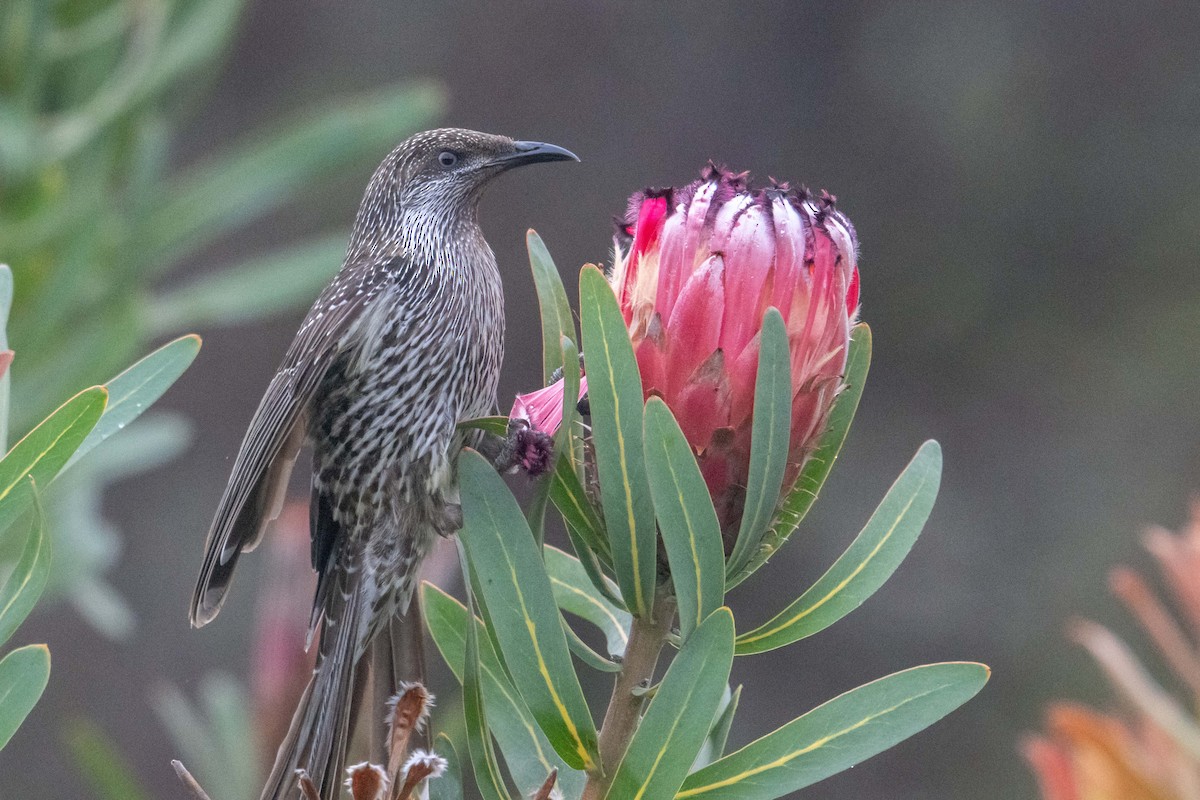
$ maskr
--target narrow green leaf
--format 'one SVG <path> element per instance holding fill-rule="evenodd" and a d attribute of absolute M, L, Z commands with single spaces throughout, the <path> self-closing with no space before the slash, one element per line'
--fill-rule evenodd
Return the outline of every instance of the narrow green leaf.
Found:
<path fill-rule="evenodd" d="M 29 533 L 19 561 L 0 589 L 0 645 L 7 641 L 32 610 L 45 587 L 51 565 L 51 546 L 49 538 L 45 534 L 45 520 L 33 480 L 29 479 L 26 486 L 18 491 L 29 495 L 32 500 L 34 511 Z"/>
<path fill-rule="evenodd" d="M 572 339 L 564 334 L 559 342 L 563 357 L 561 365 L 563 376 L 563 394 L 561 423 L 554 437 L 554 458 L 556 462 L 565 461 L 570 468 L 574 470 L 574 456 L 572 442 L 581 379 L 578 352 Z M 538 544 L 544 541 L 544 517 L 555 478 L 553 471 L 538 478 L 535 490 L 529 502 L 526 516 Z"/>
<path fill-rule="evenodd" d="M 442 777 L 429 781 L 430 800 L 463 800 L 463 780 L 462 767 L 457 747 L 449 736 L 444 732 L 438 734 L 434 742 L 434 751 L 446 760 L 446 768 Z"/>
<path fill-rule="evenodd" d="M 612 560 L 612 549 L 607 538 L 603 524 L 584 488 L 575 469 L 568 459 L 559 459 L 555 466 L 553 481 L 550 488 L 550 498 L 562 516 L 566 525 L 578 535 L 580 539 L 602 562 L 609 564 Z"/>
<path fill-rule="evenodd" d="M 24 509 L 28 496 L 13 493 L 31 477 L 40 487 L 49 484 L 88 435 L 102 415 L 108 398 L 108 391 L 103 387 L 92 387 L 81 392 L 66 402 L 16 444 L 0 461 L 0 532 L 4 531 Z"/>
<path fill-rule="evenodd" d="M 923 444 L 890 489 L 859 535 L 824 575 L 787 608 L 767 623 L 738 637 L 736 653 L 742 655 L 763 652 L 781 647 L 821 631 L 855 609 L 883 585 L 907 555 L 923 527 L 934 505 L 940 481 L 942 458 L 938 443 L 931 440 Z"/>
<path fill-rule="evenodd" d="M 50 671 L 50 653 L 45 644 L 23 646 L 7 654 L 0 662 L 0 750 L 6 745 L 36 704 L 47 685 Z"/>
<path fill-rule="evenodd" d="M 323 287 L 337 271 L 345 255 L 348 235 L 342 232 L 268 254 L 225 269 L 215 274 L 207 274 L 155 297 L 148 304 L 145 311 L 148 329 L 153 333 L 163 334 L 189 328 L 233 324 L 260 319 L 268 315 L 310 305 Z"/>
<path fill-rule="evenodd" d="M 501 416 L 490 416 L 488 417 L 473 418 L 459 422 L 457 426 L 458 430 L 468 430 L 475 429 L 484 431 L 504 438 L 507 434 L 508 418 Z"/>
<path fill-rule="evenodd" d="M 734 621 L 729 608 L 719 608 L 703 621 L 672 662 L 638 727 L 618 767 L 606 797 L 612 800 L 649 800 L 675 796 L 704 742 L 715 716 L 728 680 L 733 658 Z"/>
<path fill-rule="evenodd" d="M 975 695 L 987 681 L 990 672 L 985 665 L 965 662 L 925 665 L 896 673 L 840 695 L 770 734 L 688 776 L 676 799 L 701 798 L 705 800 L 771 800 L 784 797 L 874 756 L 936 722 Z"/>
<path fill-rule="evenodd" d="M 564 364 L 565 351 L 561 344 L 564 337 L 576 342 L 574 322 L 566 292 L 558 271 L 542 239 L 533 229 L 527 231 L 527 245 L 532 273 L 539 304 L 543 342 L 543 380 L 549 384 L 552 374 Z"/>
<path fill-rule="evenodd" d="M 633 617 L 625 610 L 615 605 L 593 585 L 582 562 L 569 554 L 547 544 L 542 551 L 555 599 L 559 608 L 589 622 L 597 627 L 604 633 L 609 654 L 613 656 L 622 656 L 626 649 Z M 617 588 L 611 581 L 601 578 L 606 583 L 610 594 L 616 594 Z"/>
<path fill-rule="evenodd" d="M 13 294 L 13 283 L 11 269 L 5 264 L 0 264 L 0 352 L 8 351 L 7 328 Z M 0 451 L 6 451 L 8 439 L 9 407 L 11 384 L 11 378 L 6 368 L 0 376 Z"/>
<path fill-rule="evenodd" d="M 790 351 L 785 323 L 778 310 L 772 307 L 767 310 L 762 325 L 754 401 L 750 463 L 744 508 L 738 534 L 728 565 L 729 574 L 735 574 L 744 567 L 764 536 L 780 497 L 790 446 L 792 397 Z"/>
<path fill-rule="evenodd" d="M 629 609 L 637 616 L 650 615 L 656 580 L 656 530 L 642 447 L 643 425 L 643 391 L 637 364 L 616 298 L 602 272 L 591 264 L 582 269 L 580 279 L 580 303 L 596 464 L 601 488 L 601 499 L 614 559 L 618 583 Z"/>
<path fill-rule="evenodd" d="M 443 90 L 436 84 L 425 82 L 394 86 L 338 102 L 318 116 L 287 122 L 270 134 L 257 133 L 252 140 L 193 169 L 165 193 L 165 200 L 145 227 L 148 251 L 163 254 L 161 264 L 169 265 L 201 245 L 284 204 L 321 176 L 334 174 L 360 162 L 376 162 L 406 135 L 423 128 L 440 113 L 444 104 Z"/>
<path fill-rule="evenodd" d="M 723 756 L 733 720 L 739 704 L 742 687 L 741 685 L 731 691 L 727 685 L 720 709 L 692 771 L 696 770 Z"/>
<path fill-rule="evenodd" d="M 489 463 L 479 454 L 469 450 L 458 459 L 464 524 L 460 537 L 481 590 L 507 670 L 542 730 L 568 766 L 588 770 L 595 767 L 597 740 L 594 723 L 574 671 L 550 583 L 537 548 L 516 500 Z"/>
<path fill-rule="evenodd" d="M 816 449 L 804 464 L 797 479 L 782 499 L 766 534 L 743 568 L 727 577 L 727 590 L 735 587 L 760 568 L 790 537 L 813 504 L 830 473 L 847 435 L 859 403 L 866 380 L 871 357 L 871 330 L 864 322 L 853 328 L 844 380 L 845 387 L 831 409 L 826 429 Z"/>
<path fill-rule="evenodd" d="M 161 397 L 190 366 L 201 348 L 201 338 L 195 335 L 186 335 L 169 342 L 132 365 L 106 383 L 109 399 L 101 418 L 71 457 L 64 468 L 69 467 L 106 439 L 132 422 Z"/>
<path fill-rule="evenodd" d="M 562 625 L 569 649 L 581 662 L 597 671 L 615 673 L 621 671 L 621 665 L 604 657 L 591 648 L 574 630 L 564 617 Z"/>
<path fill-rule="evenodd" d="M 690 446 L 670 410 L 660 398 L 652 397 L 645 406 L 645 462 L 656 515 L 666 551 L 678 605 L 682 636 L 686 640 L 700 623 L 723 603 L 725 566 L 723 546 L 719 522 L 705 482 Z"/>
<path fill-rule="evenodd" d="M 625 609 L 624 603 L 619 595 L 619 590 L 610 579 L 611 567 L 605 565 L 596 553 L 580 535 L 576 529 L 569 524 L 565 526 L 569 541 L 593 587 L 613 605 Z"/>
<path fill-rule="evenodd" d="M 464 713 L 469 753 L 477 786 L 484 800 L 510 800 L 493 751 L 491 734 L 488 727 L 482 688 L 478 633 L 474 625 L 466 625 L 463 678 Z M 472 594 L 468 586 L 468 619 L 474 619 Z"/>
<path fill-rule="evenodd" d="M 480 657 L 485 709 L 489 726 L 499 746 L 509 772 L 522 795 L 527 796 L 537 788 L 549 770 L 558 767 L 565 791 L 569 786 L 575 790 L 574 797 L 582 790 L 583 774 L 567 768 L 537 725 L 523 700 L 507 676 L 487 636 L 480 636 Z M 463 676 L 467 608 L 432 584 L 423 583 L 421 603 L 427 626 L 443 659 L 461 684 Z M 477 619 L 475 624 L 482 633 L 482 623 Z"/>
<path fill-rule="evenodd" d="M 90 720 L 76 720 L 69 725 L 65 735 L 66 743 L 85 782 L 89 786 L 91 793 L 101 800 L 148 800 L 149 796 L 139 783 L 130 764 L 109 735 Z"/>

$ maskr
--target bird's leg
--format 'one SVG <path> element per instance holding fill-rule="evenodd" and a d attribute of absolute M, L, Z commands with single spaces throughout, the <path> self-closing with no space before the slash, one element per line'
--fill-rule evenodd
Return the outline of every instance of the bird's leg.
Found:
<path fill-rule="evenodd" d="M 436 516 L 432 521 L 434 527 L 440 536 L 447 537 L 453 535 L 462 528 L 463 520 L 461 504 L 457 503 L 445 503 L 439 508 Z"/>

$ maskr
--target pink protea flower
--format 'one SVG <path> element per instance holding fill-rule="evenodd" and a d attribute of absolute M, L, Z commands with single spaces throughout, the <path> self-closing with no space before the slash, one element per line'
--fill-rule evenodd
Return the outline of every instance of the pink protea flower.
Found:
<path fill-rule="evenodd" d="M 726 532 L 740 521 L 749 462 L 752 414 L 761 322 L 768 307 L 776 307 L 785 320 L 790 345 L 793 399 L 789 467 L 784 486 L 790 485 L 823 429 L 832 403 L 842 385 L 851 327 L 857 315 L 859 283 L 854 229 L 827 192 L 817 197 L 775 182 L 765 189 L 749 189 L 745 173 L 735 174 L 709 163 L 698 181 L 681 188 L 642 191 L 631 197 L 627 213 L 618 223 L 611 282 L 630 331 L 646 396 L 659 395 L 672 410 L 697 457 Z"/>

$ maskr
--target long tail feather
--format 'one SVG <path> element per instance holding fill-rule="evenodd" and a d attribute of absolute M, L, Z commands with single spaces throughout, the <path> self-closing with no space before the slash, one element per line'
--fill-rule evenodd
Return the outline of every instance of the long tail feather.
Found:
<path fill-rule="evenodd" d="M 261 800 L 294 800 L 298 795 L 297 770 L 304 769 L 318 788 L 322 798 L 337 798 L 354 714 L 356 663 L 362 639 L 359 591 L 352 590 L 345 597 L 345 602 L 334 620 L 327 619 L 321 637 L 321 655 L 313 676 L 299 703 L 287 735 L 279 748 L 274 765 L 261 795 Z"/>

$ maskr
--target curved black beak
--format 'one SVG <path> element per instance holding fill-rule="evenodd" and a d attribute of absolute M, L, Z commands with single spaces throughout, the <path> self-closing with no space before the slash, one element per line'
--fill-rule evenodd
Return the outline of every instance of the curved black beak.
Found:
<path fill-rule="evenodd" d="M 566 161 L 576 161 L 580 160 L 575 154 L 559 146 L 547 143 L 528 141 L 515 141 L 510 152 L 496 156 L 490 163 L 507 168 L 541 162 Z"/>

